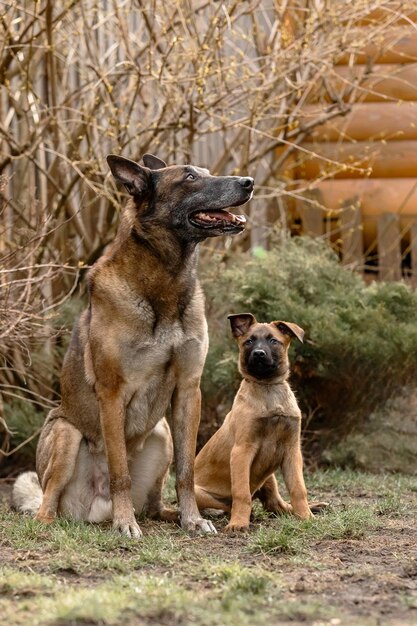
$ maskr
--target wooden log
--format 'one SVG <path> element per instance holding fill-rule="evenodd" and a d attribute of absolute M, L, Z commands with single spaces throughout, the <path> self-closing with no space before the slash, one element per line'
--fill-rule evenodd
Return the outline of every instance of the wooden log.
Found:
<path fill-rule="evenodd" d="M 336 141 L 341 138 L 358 141 L 377 139 L 386 139 L 417 140 L 417 103 L 409 102 L 393 103 L 389 102 L 383 103 L 358 103 L 353 105 L 351 112 L 344 116 L 338 117 L 314 129 L 310 134 L 310 139 L 316 141 Z M 315 105 L 305 107 L 303 115 L 300 119 L 301 126 L 311 123 L 315 119 L 319 119 L 323 114 L 324 109 Z"/>
<path fill-rule="evenodd" d="M 378 261 L 379 277 L 381 280 L 390 281 L 400 280 L 402 276 L 401 265 L 401 243 L 399 219 L 398 215 L 387 213 L 379 216 L 378 221 Z"/>
<path fill-rule="evenodd" d="M 334 142 L 322 143 L 304 142 L 296 152 L 293 167 L 294 174 L 297 179 L 314 179 L 327 174 L 339 179 L 350 178 L 365 178 L 371 176 L 377 178 L 392 178 L 417 177 L 417 140 L 404 141 L 388 141 Z M 276 152 L 278 157 L 285 149 L 280 149 Z M 307 155 L 306 150 L 312 153 Z"/>
<path fill-rule="evenodd" d="M 411 7 L 404 7 L 403 2 L 394 0 L 389 2 L 386 7 L 377 8 L 373 10 L 365 17 L 357 21 L 357 24 L 365 26 L 381 24 L 387 21 L 394 21 L 396 25 L 408 25 L 417 22 L 417 11 L 411 9 Z"/>
<path fill-rule="evenodd" d="M 336 94 L 342 99 L 350 99 L 351 93 L 351 85 L 358 82 L 357 96 L 356 100 L 362 102 L 380 102 L 396 100 L 413 101 L 417 100 L 417 63 L 409 64 L 380 64 L 373 66 L 371 74 L 366 75 L 366 65 L 342 66 L 337 66 L 325 76 L 327 83 L 332 92 Z M 318 81 L 309 98 L 309 103 L 323 98 L 323 84 Z M 328 99 L 325 93 L 324 99 Z"/>
<path fill-rule="evenodd" d="M 332 180 L 323 181 L 314 186 L 307 193 L 311 194 L 311 190 L 318 189 L 324 206 L 331 210 L 340 210 L 345 203 L 357 197 L 361 198 L 362 211 L 365 216 L 377 216 L 383 213 L 399 213 L 402 219 L 417 215 L 417 178 L 411 178 L 391 179 L 380 179 Z"/>
<path fill-rule="evenodd" d="M 371 246 L 377 236 L 377 220 L 381 214 L 388 213 L 398 214 L 400 221 L 400 226 L 402 230 L 409 228 L 411 224 L 417 221 L 417 178 L 403 178 L 401 179 L 375 179 L 333 180 L 323 181 L 317 184 L 320 200 L 324 214 L 332 212 L 337 214 L 342 212 L 342 209 L 348 205 L 353 205 L 359 197 L 361 204 L 364 242 L 365 246 Z M 312 189 L 306 192 L 310 196 Z"/>
<path fill-rule="evenodd" d="M 417 32 L 411 25 L 395 27 L 390 28 L 388 32 L 383 33 L 379 39 L 370 41 L 359 51 L 353 48 L 354 52 L 349 52 L 340 57 L 337 64 L 342 65 L 350 63 L 353 54 L 355 64 L 364 64 L 368 63 L 370 59 L 374 62 L 382 64 L 389 63 L 408 63 L 417 61 Z M 366 27 L 359 27 L 351 31 L 351 37 L 360 41 L 366 40 L 366 35 L 370 29 Z"/>

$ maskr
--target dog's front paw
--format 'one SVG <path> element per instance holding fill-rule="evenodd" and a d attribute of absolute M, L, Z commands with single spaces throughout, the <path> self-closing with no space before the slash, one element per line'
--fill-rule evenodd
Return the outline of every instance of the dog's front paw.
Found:
<path fill-rule="evenodd" d="M 142 537 L 142 532 L 139 526 L 135 520 L 113 520 L 113 529 L 118 531 L 122 534 L 130 538 L 134 539 L 138 539 Z"/>
<path fill-rule="evenodd" d="M 249 529 L 249 524 L 248 522 L 240 521 L 233 521 L 231 520 L 227 525 L 225 528 L 225 532 L 231 533 L 240 532 L 247 532 Z"/>
<path fill-rule="evenodd" d="M 212 522 L 199 517 L 194 518 L 192 517 L 187 519 L 181 519 L 181 525 L 182 529 L 189 533 L 193 535 L 210 534 L 208 533 L 218 534 Z"/>
<path fill-rule="evenodd" d="M 310 509 L 310 508 L 305 509 L 301 509 L 295 510 L 297 509 L 293 508 L 293 515 L 298 518 L 304 520 L 313 519 L 314 515 Z"/>

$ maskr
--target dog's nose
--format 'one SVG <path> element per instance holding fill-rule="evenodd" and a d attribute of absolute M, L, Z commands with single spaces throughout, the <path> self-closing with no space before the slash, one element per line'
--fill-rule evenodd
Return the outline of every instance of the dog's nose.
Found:
<path fill-rule="evenodd" d="M 258 360 L 262 360 L 266 358 L 266 352 L 262 349 L 257 349 L 252 352 L 253 357 Z"/>
<path fill-rule="evenodd" d="M 239 180 L 239 184 L 247 190 L 250 191 L 254 188 L 254 179 L 250 177 L 240 177 Z"/>

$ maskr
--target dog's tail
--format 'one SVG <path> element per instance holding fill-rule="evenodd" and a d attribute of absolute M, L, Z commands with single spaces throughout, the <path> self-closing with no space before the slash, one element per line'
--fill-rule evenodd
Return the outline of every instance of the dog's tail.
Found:
<path fill-rule="evenodd" d="M 15 509 L 21 512 L 36 514 L 42 503 L 43 492 L 37 475 L 34 471 L 29 472 L 25 472 L 18 476 L 14 484 L 12 492 L 12 504 Z"/>

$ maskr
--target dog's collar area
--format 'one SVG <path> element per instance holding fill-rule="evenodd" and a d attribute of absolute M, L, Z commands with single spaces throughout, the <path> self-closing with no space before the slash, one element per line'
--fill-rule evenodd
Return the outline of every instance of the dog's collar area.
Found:
<path fill-rule="evenodd" d="M 281 377 L 280 379 L 272 381 L 262 381 L 251 378 L 243 377 L 246 382 L 262 386 L 269 386 L 282 385 L 287 384 L 287 375 L 284 376 L 286 377 Z"/>

